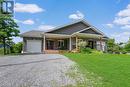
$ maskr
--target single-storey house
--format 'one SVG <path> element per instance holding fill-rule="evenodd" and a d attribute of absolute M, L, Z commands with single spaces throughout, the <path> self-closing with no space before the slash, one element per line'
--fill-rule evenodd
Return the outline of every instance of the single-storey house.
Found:
<path fill-rule="evenodd" d="M 84 20 L 80 20 L 63 26 L 57 27 L 51 30 L 46 32 L 34 30 L 26 32 L 20 35 L 23 39 L 23 52 L 26 53 L 47 53 L 48 51 L 52 51 L 67 50 L 71 51 L 75 49 L 78 49 L 78 43 L 82 41 L 85 41 L 89 44 L 85 47 L 90 47 L 90 48 L 99 50 L 104 51 L 105 51 L 107 47 L 106 44 L 107 38 L 105 34 L 93 26 L 88 23 Z"/>

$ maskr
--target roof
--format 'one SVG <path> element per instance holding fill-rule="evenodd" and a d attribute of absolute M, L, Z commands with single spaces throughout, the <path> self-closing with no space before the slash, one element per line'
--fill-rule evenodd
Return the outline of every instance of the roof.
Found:
<path fill-rule="evenodd" d="M 43 31 L 31 30 L 33 31 L 29 31 L 21 34 L 20 36 L 23 37 L 42 37 L 42 33 L 45 33 Z"/>
<path fill-rule="evenodd" d="M 104 33 L 92 25 L 89 25 L 91 24 L 86 21 L 82 19 L 81 20 L 75 21 L 68 24 L 64 24 L 66 25 L 59 26 L 51 30 L 47 31 L 47 33 L 60 29 L 65 27 L 68 26 L 81 22 L 82 22 L 92 28 L 97 31 L 103 35 L 106 35 Z"/>
<path fill-rule="evenodd" d="M 81 30 L 81 31 L 78 32 L 81 32 L 83 30 L 87 30 L 87 29 L 91 28 L 96 31 L 100 33 L 104 36 L 107 36 L 105 34 L 93 26 L 89 24 L 89 23 L 84 20 L 77 20 L 79 21 L 75 21 L 65 25 L 57 27 L 53 29 L 46 32 L 35 30 L 29 31 L 24 33 L 19 36 L 24 37 L 42 37 L 42 34 L 47 33 L 54 34 L 49 32 L 52 32 L 56 30 L 59 30 L 63 28 L 77 23 L 81 22 L 89 26 L 88 28 L 84 29 Z M 76 31 L 75 33 L 77 33 Z"/>

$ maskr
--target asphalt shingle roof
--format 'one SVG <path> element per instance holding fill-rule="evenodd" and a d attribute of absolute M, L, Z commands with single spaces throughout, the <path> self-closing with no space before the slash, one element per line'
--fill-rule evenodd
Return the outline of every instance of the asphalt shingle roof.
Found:
<path fill-rule="evenodd" d="M 20 36 L 23 37 L 42 37 L 42 33 L 45 33 L 43 31 L 31 30 L 33 31 L 29 31 L 21 34 Z"/>

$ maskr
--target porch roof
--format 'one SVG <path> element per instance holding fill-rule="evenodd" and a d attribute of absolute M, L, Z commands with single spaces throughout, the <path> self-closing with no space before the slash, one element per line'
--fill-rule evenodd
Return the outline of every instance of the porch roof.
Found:
<path fill-rule="evenodd" d="M 50 38 L 62 38 L 60 39 L 64 38 L 62 39 L 66 38 L 70 38 L 71 36 L 71 35 L 59 34 L 46 33 L 44 33 L 45 37 Z"/>
<path fill-rule="evenodd" d="M 96 34 L 92 34 L 80 33 L 75 33 L 71 36 L 75 37 L 76 36 L 82 38 L 91 38 L 98 39 L 103 38 L 106 39 L 104 37 L 106 36 Z"/>
<path fill-rule="evenodd" d="M 71 35 L 62 34 L 58 34 L 46 33 L 42 34 L 45 35 L 46 38 L 51 38 L 64 39 L 72 37 L 76 37 L 76 36 L 80 38 L 87 38 L 98 39 L 102 39 L 100 38 L 105 39 L 106 39 L 108 38 L 102 35 L 95 34 L 81 33 L 77 32 L 79 33 L 75 33 Z"/>

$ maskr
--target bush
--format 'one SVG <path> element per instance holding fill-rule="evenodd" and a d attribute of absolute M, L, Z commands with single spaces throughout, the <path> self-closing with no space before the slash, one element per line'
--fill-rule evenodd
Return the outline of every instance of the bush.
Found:
<path fill-rule="evenodd" d="M 78 46 L 80 49 L 85 48 L 86 48 L 87 44 L 87 42 L 85 41 L 81 41 L 83 42 L 79 42 L 78 45 Z"/>
<path fill-rule="evenodd" d="M 127 51 L 123 49 L 121 52 L 122 54 L 126 54 L 127 52 Z"/>
<path fill-rule="evenodd" d="M 0 54 L 4 55 L 2 54 L 4 54 L 4 49 L 2 48 L 0 48 Z"/>
<path fill-rule="evenodd" d="M 0 54 L 3 55 L 4 55 L 4 48 L 0 48 Z M 8 48 L 6 48 L 6 54 L 9 54 L 10 53 L 10 49 Z"/>
<path fill-rule="evenodd" d="M 103 54 L 103 52 L 101 51 L 96 50 L 92 50 L 92 53 L 95 54 Z"/>
<path fill-rule="evenodd" d="M 86 48 L 87 44 L 87 42 L 86 41 L 82 41 L 78 43 L 78 46 L 81 53 L 89 53 L 87 54 L 91 53 L 91 49 L 90 48 Z"/>
<path fill-rule="evenodd" d="M 82 53 L 88 53 L 88 54 L 92 53 L 92 49 L 90 48 L 81 48 L 80 51 Z"/>
<path fill-rule="evenodd" d="M 130 41 L 125 45 L 124 49 L 128 52 L 130 52 Z"/>
<path fill-rule="evenodd" d="M 11 53 L 21 53 L 23 44 L 24 43 L 20 42 L 16 44 L 14 44 L 11 48 Z"/>

